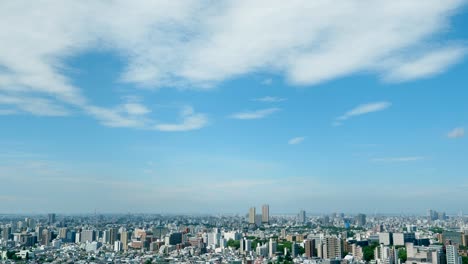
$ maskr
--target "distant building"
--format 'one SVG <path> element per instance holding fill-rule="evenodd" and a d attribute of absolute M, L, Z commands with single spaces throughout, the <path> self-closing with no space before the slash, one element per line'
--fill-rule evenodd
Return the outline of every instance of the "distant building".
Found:
<path fill-rule="evenodd" d="M 338 258 L 341 259 L 342 255 L 341 240 L 337 237 L 326 237 L 321 241 L 323 242 L 322 246 L 323 250 L 323 257 L 321 258 L 328 259 L 334 259 Z"/>
<path fill-rule="evenodd" d="M 316 248 L 315 241 L 314 239 L 308 239 L 304 241 L 305 252 L 305 256 L 308 258 L 316 257 L 317 256 L 316 252 Z"/>
<path fill-rule="evenodd" d="M 262 223 L 264 224 L 268 224 L 269 222 L 269 206 L 268 204 L 264 204 L 262 207 Z"/>
<path fill-rule="evenodd" d="M 81 233 L 80 241 L 83 243 L 88 242 L 92 242 L 96 240 L 96 232 L 93 230 L 83 230 Z"/>
<path fill-rule="evenodd" d="M 398 246 L 403 246 L 407 243 L 414 243 L 415 241 L 415 233 L 393 233 L 393 245 Z"/>
<path fill-rule="evenodd" d="M 366 215 L 364 214 L 358 214 L 355 218 L 355 222 L 357 226 L 361 227 L 366 225 Z"/>
<path fill-rule="evenodd" d="M 462 235 L 460 232 L 454 231 L 444 231 L 442 234 L 443 241 L 442 242 L 446 244 L 456 244 L 457 246 L 462 245 Z"/>
<path fill-rule="evenodd" d="M 255 207 L 251 207 L 249 210 L 248 220 L 249 224 L 254 225 L 255 223 L 256 212 L 256 208 Z"/>
<path fill-rule="evenodd" d="M 56 221 L 56 214 L 54 213 L 49 213 L 48 216 L 48 224 L 51 225 L 55 223 Z"/>
<path fill-rule="evenodd" d="M 304 224 L 306 221 L 306 214 L 305 210 L 301 210 L 298 215 L 297 222 L 298 220 L 298 223 Z"/>
<path fill-rule="evenodd" d="M 379 233 L 379 243 L 384 245 L 387 246 L 392 245 L 393 243 L 393 238 L 392 233 L 386 232 L 381 232 L 383 233 Z"/>
<path fill-rule="evenodd" d="M 121 234 L 121 239 L 120 239 L 122 243 L 122 249 L 125 251 L 129 250 L 128 249 L 128 232 L 126 231 L 122 231 Z"/>
<path fill-rule="evenodd" d="M 458 253 L 458 248 L 455 246 L 451 245 L 447 245 L 446 248 L 446 256 L 447 264 L 462 264 L 461 258 Z"/>
<path fill-rule="evenodd" d="M 274 256 L 277 250 L 277 242 L 272 238 L 270 238 L 269 243 L 269 256 L 270 258 Z"/>

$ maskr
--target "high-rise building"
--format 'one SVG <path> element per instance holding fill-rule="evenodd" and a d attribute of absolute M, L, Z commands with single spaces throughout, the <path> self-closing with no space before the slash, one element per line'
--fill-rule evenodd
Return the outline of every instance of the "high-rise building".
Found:
<path fill-rule="evenodd" d="M 128 232 L 126 231 L 122 231 L 121 234 L 122 249 L 125 251 L 129 250 L 128 249 Z"/>
<path fill-rule="evenodd" d="M 119 252 L 122 251 L 122 242 L 120 241 L 115 241 L 114 246 L 114 250 L 115 252 Z"/>
<path fill-rule="evenodd" d="M 297 217 L 298 222 L 303 224 L 304 223 L 306 222 L 306 214 L 305 210 L 301 210 L 298 215 L 298 219 Z"/>
<path fill-rule="evenodd" d="M 269 222 L 269 206 L 268 204 L 264 204 L 262 207 L 262 223 L 264 224 L 268 224 Z"/>
<path fill-rule="evenodd" d="M 109 231 L 109 243 L 110 245 L 114 245 L 115 241 L 117 241 L 117 237 L 118 231 L 116 228 L 110 228 Z"/>
<path fill-rule="evenodd" d="M 392 245 L 393 243 L 393 238 L 392 233 L 388 232 L 383 232 L 379 233 L 379 243 L 385 245 L 385 246 Z"/>
<path fill-rule="evenodd" d="M 274 256 L 276 254 L 277 248 L 277 242 L 272 238 L 270 238 L 269 243 L 269 256 L 270 258 Z"/>
<path fill-rule="evenodd" d="M 291 246 L 291 255 L 293 258 L 297 257 L 297 256 L 299 252 L 299 245 L 297 243 L 293 242 Z"/>
<path fill-rule="evenodd" d="M 251 251 L 251 249 L 252 241 L 248 239 L 246 237 L 241 240 L 240 241 L 240 253 L 247 253 Z"/>
<path fill-rule="evenodd" d="M 255 207 L 251 207 L 249 210 L 248 221 L 249 219 L 249 224 L 250 224 L 254 225 L 255 223 L 256 209 Z"/>
<path fill-rule="evenodd" d="M 48 216 L 48 224 L 51 225 L 55 223 L 56 221 L 56 217 L 55 213 L 49 213 Z"/>
<path fill-rule="evenodd" d="M 95 241 L 96 236 L 96 232 L 93 230 L 83 230 L 81 233 L 81 238 L 80 236 L 81 241 L 79 241 L 83 243 L 87 242 L 91 242 Z"/>
<path fill-rule="evenodd" d="M 364 214 L 358 214 L 355 218 L 356 225 L 360 227 L 365 226 L 366 224 L 366 215 Z"/>
<path fill-rule="evenodd" d="M 452 244 L 461 245 L 462 243 L 462 235 L 460 232 L 454 231 L 444 231 L 442 234 L 443 241 L 441 242 L 445 243 L 449 243 Z"/>
<path fill-rule="evenodd" d="M 44 229 L 43 231 L 42 229 L 41 238 L 41 244 L 47 246 L 49 246 L 51 241 L 51 233 L 48 229 Z"/>
<path fill-rule="evenodd" d="M 458 249 L 456 246 L 452 245 L 447 245 L 446 248 L 446 256 L 447 264 L 462 264 L 460 257 L 458 253 Z"/>
<path fill-rule="evenodd" d="M 321 258 L 328 259 L 332 259 L 341 258 L 342 253 L 341 242 L 339 238 L 337 237 L 326 237 L 322 240 L 323 242 L 323 257 Z"/>
<path fill-rule="evenodd" d="M 4 227 L 2 231 L 2 240 L 4 241 L 8 241 L 11 233 L 12 233 L 12 228 L 9 226 L 5 227 Z"/>
<path fill-rule="evenodd" d="M 407 243 L 414 243 L 415 239 L 415 233 L 393 233 L 392 238 L 393 236 L 393 245 L 398 246 L 403 246 Z"/>
<path fill-rule="evenodd" d="M 64 227 L 66 228 L 60 228 L 59 231 L 58 238 L 63 239 L 61 240 L 65 240 L 67 235 L 68 228 Z"/>
<path fill-rule="evenodd" d="M 313 239 L 308 239 L 304 241 L 305 250 L 305 254 L 307 258 L 311 258 L 317 256 L 316 253 L 315 244 L 315 240 Z"/>

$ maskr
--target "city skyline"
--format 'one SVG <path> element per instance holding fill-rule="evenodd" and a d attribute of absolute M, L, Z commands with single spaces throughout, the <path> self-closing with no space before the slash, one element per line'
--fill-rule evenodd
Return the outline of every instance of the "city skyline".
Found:
<path fill-rule="evenodd" d="M 464 131 L 468 128 L 468 30 L 468 3 L 462 0 L 388 1 L 377 3 L 359 0 L 342 3 L 299 1 L 293 3 L 265 1 L 205 2 L 144 1 L 133 3 L 122 1 L 73 1 L 45 2 L 13 1 L 0 3 L 0 183 L 0 213 L 50 213 L 64 214 L 93 212 L 190 214 L 245 213 L 253 204 L 261 214 L 263 203 L 270 205 L 264 212 L 297 214 L 301 208 L 308 213 L 425 214 L 429 208 L 455 215 L 467 211 L 466 194 L 468 190 L 468 141 Z"/>

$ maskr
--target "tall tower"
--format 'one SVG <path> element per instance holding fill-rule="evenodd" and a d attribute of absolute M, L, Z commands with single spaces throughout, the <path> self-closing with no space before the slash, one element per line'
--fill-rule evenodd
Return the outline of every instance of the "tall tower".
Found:
<path fill-rule="evenodd" d="M 128 232 L 126 231 L 122 231 L 121 233 L 121 237 L 122 247 L 124 251 L 127 251 L 128 249 Z"/>
<path fill-rule="evenodd" d="M 249 224 L 255 224 L 255 223 L 256 208 L 255 207 L 251 207 L 249 210 Z"/>
<path fill-rule="evenodd" d="M 311 258 L 315 256 L 317 256 L 315 252 L 315 239 L 307 239 L 304 244 L 305 246 L 305 253 L 307 258 Z"/>
<path fill-rule="evenodd" d="M 262 223 L 264 224 L 268 224 L 269 222 L 269 206 L 268 204 L 264 204 L 262 207 Z"/>
<path fill-rule="evenodd" d="M 56 220 L 56 216 L 55 213 L 49 213 L 48 216 L 48 224 L 50 225 L 54 224 Z"/>
<path fill-rule="evenodd" d="M 461 264 L 460 259 L 458 252 L 458 249 L 453 245 L 447 245 L 446 248 L 446 252 L 447 264 Z"/>

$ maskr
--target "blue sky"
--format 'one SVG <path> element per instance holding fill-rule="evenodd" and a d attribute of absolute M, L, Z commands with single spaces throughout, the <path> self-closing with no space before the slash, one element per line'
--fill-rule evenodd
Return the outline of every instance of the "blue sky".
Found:
<path fill-rule="evenodd" d="M 3 187 L 0 196 L 0 212 L 99 212 L 243 213 L 251 206 L 269 202 L 272 213 L 293 213 L 303 208 L 310 212 L 424 213 L 429 208 L 455 213 L 461 210 L 468 211 L 465 194 L 468 190 L 468 142 L 464 134 L 468 126 L 467 56 L 468 25 L 467 2 L 462 0 L 438 1 L 375 2 L 371 1 L 349 1 L 342 3 L 299 1 L 293 3 L 236 1 L 204 2 L 127 1 L 61 2 L 5 2 L 0 5 L 0 178 Z"/>

